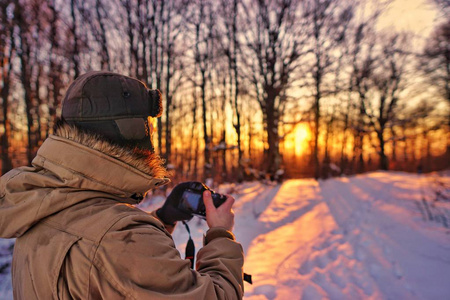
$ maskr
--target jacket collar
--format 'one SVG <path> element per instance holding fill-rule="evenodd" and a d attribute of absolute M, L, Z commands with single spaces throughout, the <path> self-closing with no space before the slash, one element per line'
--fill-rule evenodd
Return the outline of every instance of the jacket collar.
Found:
<path fill-rule="evenodd" d="M 162 165 L 162 160 L 155 154 L 145 156 L 141 153 L 137 153 L 129 149 L 125 149 L 102 140 L 96 136 L 81 132 L 70 126 L 64 125 L 63 130 L 59 129 L 56 133 L 61 136 L 52 135 L 43 143 L 33 161 L 33 165 L 42 167 L 56 173 L 60 167 L 64 169 L 74 176 L 79 176 L 86 180 L 80 181 L 80 188 L 97 189 L 126 198 L 136 195 L 143 195 L 149 190 L 167 184 L 170 180 L 164 176 L 168 175 Z"/>

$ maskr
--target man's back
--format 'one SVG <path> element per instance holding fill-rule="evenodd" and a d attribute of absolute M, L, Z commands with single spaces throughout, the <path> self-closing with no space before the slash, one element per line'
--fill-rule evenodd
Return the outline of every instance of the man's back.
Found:
<path fill-rule="evenodd" d="M 241 246 L 231 239 L 222 237 L 214 239 L 199 251 L 197 268 L 199 272 L 191 270 L 189 261 L 181 259 L 170 235 L 159 220 L 131 205 L 139 202 L 131 197 L 134 192 L 162 181 L 151 177 L 122 161 L 63 137 L 52 136 L 44 142 L 33 162 L 34 167 L 26 167 L 15 170 L 1 178 L 1 196 L 8 202 L 9 220 L 5 219 L 0 235 L 17 237 L 12 270 L 15 299 L 147 299 L 207 299 L 224 298 L 231 294 L 242 298 L 242 269 L 243 259 Z"/>
<path fill-rule="evenodd" d="M 205 236 L 205 246 L 197 253 L 197 271 L 190 269 L 190 261 L 181 259 L 170 235 L 177 222 L 192 219 L 192 214 L 182 213 L 178 208 L 179 197 L 173 190 L 161 208 L 149 214 L 134 207 L 147 191 L 170 182 L 163 162 L 153 150 L 151 120 L 162 116 L 162 97 L 160 91 L 148 89 L 144 83 L 134 78 L 110 72 L 92 71 L 78 77 L 69 87 L 63 101 L 61 116 L 55 127 L 55 134 L 45 140 L 32 162 L 32 167 L 23 167 L 11 171 L 0 178 L 0 238 L 17 238 L 13 259 L 12 274 L 14 295 L 16 299 L 213 299 L 243 298 L 243 254 L 241 245 L 236 242 L 231 232 L 234 222 L 232 207 L 234 200 L 230 195 L 222 205 L 215 207 L 207 190 L 203 195 L 209 229 Z"/>

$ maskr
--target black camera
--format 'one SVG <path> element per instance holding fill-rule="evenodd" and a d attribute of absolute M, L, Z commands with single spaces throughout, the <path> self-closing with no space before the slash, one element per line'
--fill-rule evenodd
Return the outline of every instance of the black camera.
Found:
<path fill-rule="evenodd" d="M 183 211 L 200 217 L 206 220 L 206 209 L 203 200 L 203 192 L 207 190 L 211 192 L 212 199 L 215 207 L 218 207 L 226 201 L 227 197 L 224 195 L 215 192 L 201 182 L 192 182 L 184 191 L 181 197 L 178 208 Z"/>

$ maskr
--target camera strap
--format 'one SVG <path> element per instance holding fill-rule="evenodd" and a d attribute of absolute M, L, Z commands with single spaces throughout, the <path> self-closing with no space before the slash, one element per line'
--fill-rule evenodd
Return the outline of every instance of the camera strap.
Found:
<path fill-rule="evenodd" d="M 185 254 L 185 259 L 189 259 L 191 263 L 191 267 L 192 269 L 194 268 L 195 252 L 195 245 L 191 237 L 191 234 L 190 229 L 187 223 L 188 222 L 183 221 L 183 225 L 184 224 L 189 235 L 189 237 L 188 241 L 186 245 Z"/>
<path fill-rule="evenodd" d="M 191 234 L 190 229 L 187 223 L 188 222 L 182 221 L 189 235 L 189 237 L 188 241 L 186 245 L 185 254 L 185 259 L 189 259 L 191 263 L 191 268 L 194 269 L 195 251 L 195 245 L 191 237 Z M 251 284 L 252 284 L 252 275 L 245 273 L 243 275 L 243 280 Z"/>

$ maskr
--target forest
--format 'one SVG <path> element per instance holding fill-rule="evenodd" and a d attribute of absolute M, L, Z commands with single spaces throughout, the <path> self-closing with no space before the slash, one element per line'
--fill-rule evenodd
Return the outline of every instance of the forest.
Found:
<path fill-rule="evenodd" d="M 164 114 L 156 121 L 154 137 L 157 152 L 165 161 L 175 180 L 212 178 L 218 182 L 242 180 L 310 177 L 319 178 L 360 173 L 373 170 L 430 171 L 448 168 L 450 160 L 450 1 L 436 0 L 427 2 L 438 12 L 434 27 L 426 37 L 393 28 L 380 29 L 379 21 L 392 1 L 347 0 L 26 0 L 0 0 L 0 102 L 1 174 L 15 167 L 30 164 L 43 140 L 52 133 L 66 89 L 75 78 L 90 70 L 108 70 L 137 78 L 163 94 Z"/>

